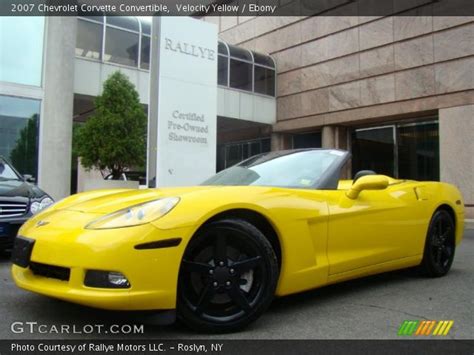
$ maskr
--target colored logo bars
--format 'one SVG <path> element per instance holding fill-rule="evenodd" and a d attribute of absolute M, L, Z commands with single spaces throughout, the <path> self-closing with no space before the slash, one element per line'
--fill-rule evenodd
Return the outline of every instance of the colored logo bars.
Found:
<path fill-rule="evenodd" d="M 416 320 L 405 320 L 401 325 L 398 331 L 398 336 L 427 336 L 431 335 L 436 336 L 446 336 L 449 332 L 454 323 L 454 320 L 443 320 L 439 321 L 431 320 L 422 321 Z"/>

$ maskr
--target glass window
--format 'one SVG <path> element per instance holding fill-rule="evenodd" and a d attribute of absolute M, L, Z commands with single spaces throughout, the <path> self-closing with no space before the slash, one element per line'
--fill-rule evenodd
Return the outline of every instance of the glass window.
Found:
<path fill-rule="evenodd" d="M 344 160 L 344 154 L 333 150 L 310 150 L 308 151 L 271 152 L 251 158 L 239 164 L 224 170 L 202 183 L 202 185 L 220 185 L 247 186 L 251 185 L 260 186 L 278 186 L 294 188 L 300 188 L 319 187 L 318 182 L 333 169 L 336 169 Z"/>
<path fill-rule="evenodd" d="M 243 160 L 242 155 L 242 145 L 240 144 L 234 144 L 226 147 L 226 166 L 232 166 L 242 161 Z"/>
<path fill-rule="evenodd" d="M 20 84 L 36 86 L 41 86 L 43 59 L 44 17 L 19 17 L 15 16 L 9 17 L 4 16 L 0 18 L 0 81 L 10 82 Z"/>
<path fill-rule="evenodd" d="M 37 178 L 38 140 L 38 132 L 40 108 L 40 101 L 36 100 L 5 96 L 0 96 L 0 155 L 4 157 L 11 162 L 14 167 L 22 174 L 30 174 Z"/>
<path fill-rule="evenodd" d="M 252 64 L 233 59 L 230 59 L 230 87 L 231 87 L 243 90 L 252 91 Z"/>
<path fill-rule="evenodd" d="M 141 18 L 140 20 L 141 22 L 142 29 L 142 33 L 146 34 L 151 35 L 151 18 L 150 20 Z"/>
<path fill-rule="evenodd" d="M 253 52 L 252 52 L 253 54 L 255 63 L 274 68 L 275 66 L 275 65 L 271 57 L 259 53 Z"/>
<path fill-rule="evenodd" d="M 398 153 L 399 177 L 409 179 L 439 181 L 439 133 L 437 122 L 414 124 L 398 127 Z"/>
<path fill-rule="evenodd" d="M 95 15 L 87 16 L 82 16 L 78 18 L 85 18 L 90 20 L 102 23 L 104 22 L 104 17 L 102 13 L 98 12 L 90 11 L 92 12 L 87 12 Z"/>
<path fill-rule="evenodd" d="M 106 28 L 105 52 L 105 56 L 104 60 L 106 61 L 129 66 L 138 66 L 138 47 L 139 35 L 134 33 L 129 32 L 109 27 Z"/>
<path fill-rule="evenodd" d="M 353 174 L 355 174 L 359 171 L 364 170 L 372 170 L 379 174 L 382 174 L 396 177 L 395 168 L 395 161 L 394 154 L 395 150 L 394 131 L 395 127 L 391 126 L 386 127 L 376 128 L 370 129 L 358 130 L 354 133 L 352 150 L 353 152 Z"/>
<path fill-rule="evenodd" d="M 141 50 L 141 61 L 140 68 L 149 70 L 150 66 L 150 37 L 142 35 Z"/>
<path fill-rule="evenodd" d="M 410 124 L 400 124 L 378 128 L 357 130 L 353 136 L 353 173 L 365 169 L 373 170 L 378 173 L 405 179 L 426 180 L 439 181 L 439 132 L 437 120 Z"/>
<path fill-rule="evenodd" d="M 139 24 L 136 18 L 132 17 L 114 16 L 107 16 L 106 19 L 107 24 L 139 32 Z"/>
<path fill-rule="evenodd" d="M 78 56 L 93 59 L 100 60 L 101 53 L 102 47 L 103 25 L 90 22 L 78 19 L 78 23 L 76 45 L 75 53 L 77 57 Z"/>
<path fill-rule="evenodd" d="M 228 53 L 227 46 L 222 42 L 218 42 L 218 53 L 221 54 L 228 55 Z"/>
<path fill-rule="evenodd" d="M 321 132 L 314 132 L 310 133 L 298 134 L 293 135 L 293 148 L 295 149 L 314 148 L 321 148 L 322 146 L 321 136 Z"/>
<path fill-rule="evenodd" d="M 257 66 L 254 67 L 255 72 L 254 81 L 255 79 L 254 90 L 255 92 L 267 95 L 274 96 L 275 94 L 275 70 Z"/>
<path fill-rule="evenodd" d="M 230 56 L 241 59 L 249 61 L 253 61 L 251 53 L 247 50 L 243 48 L 233 46 L 229 45 Z"/>
<path fill-rule="evenodd" d="M 218 145 L 217 150 L 217 171 L 220 171 L 224 169 L 232 166 L 248 158 L 261 153 L 269 152 L 271 149 L 271 141 L 268 137 L 263 139 L 242 142 L 226 144 L 222 144 Z"/>
<path fill-rule="evenodd" d="M 228 86 L 228 58 L 224 56 L 219 55 L 218 58 L 218 85 Z"/>

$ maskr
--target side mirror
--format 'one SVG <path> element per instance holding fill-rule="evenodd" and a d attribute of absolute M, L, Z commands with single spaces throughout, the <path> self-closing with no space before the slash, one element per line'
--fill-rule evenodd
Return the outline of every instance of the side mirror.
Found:
<path fill-rule="evenodd" d="M 366 190 L 382 190 L 388 187 L 389 181 L 388 177 L 381 175 L 368 175 L 360 178 L 355 181 L 351 187 L 349 191 L 347 191 L 346 196 L 351 199 L 356 199 L 359 195 L 361 191 Z"/>
<path fill-rule="evenodd" d="M 36 181 L 36 180 L 32 175 L 28 174 L 24 174 L 23 177 L 26 182 L 35 183 Z"/>

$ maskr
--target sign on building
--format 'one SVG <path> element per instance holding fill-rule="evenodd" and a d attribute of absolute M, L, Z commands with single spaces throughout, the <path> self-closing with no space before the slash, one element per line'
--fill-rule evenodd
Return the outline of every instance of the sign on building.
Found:
<path fill-rule="evenodd" d="M 182 17 L 154 17 L 151 57 L 149 123 L 148 146 L 148 179 L 150 185 L 160 187 L 193 185 L 198 184 L 215 173 L 216 165 L 217 82 L 217 29 L 215 25 L 198 20 Z"/>

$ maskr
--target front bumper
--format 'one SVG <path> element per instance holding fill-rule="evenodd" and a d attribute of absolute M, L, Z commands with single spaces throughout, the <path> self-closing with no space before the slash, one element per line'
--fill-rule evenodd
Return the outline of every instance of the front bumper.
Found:
<path fill-rule="evenodd" d="M 21 229 L 20 233 L 26 237 L 36 240 L 31 255 L 32 262 L 70 269 L 69 280 L 63 281 L 50 277 L 35 275 L 29 266 L 25 268 L 13 264 L 12 271 L 13 279 L 19 287 L 33 292 L 92 307 L 114 310 L 162 310 L 175 308 L 178 275 L 181 260 L 184 252 L 186 236 L 191 232 L 189 228 L 161 230 L 150 224 L 126 228 L 106 230 L 86 230 L 82 228 L 67 228 L 68 214 L 62 213 L 65 220 L 42 227 Z M 126 276 L 131 285 L 129 289 L 114 289 L 89 287 L 84 285 L 86 270 L 97 270 L 121 272 Z M 177 246 L 166 248 L 138 250 L 133 247 L 137 244 L 172 238 L 182 238 L 182 242 Z M 87 218 L 82 214 L 75 213 L 75 219 Z"/>

